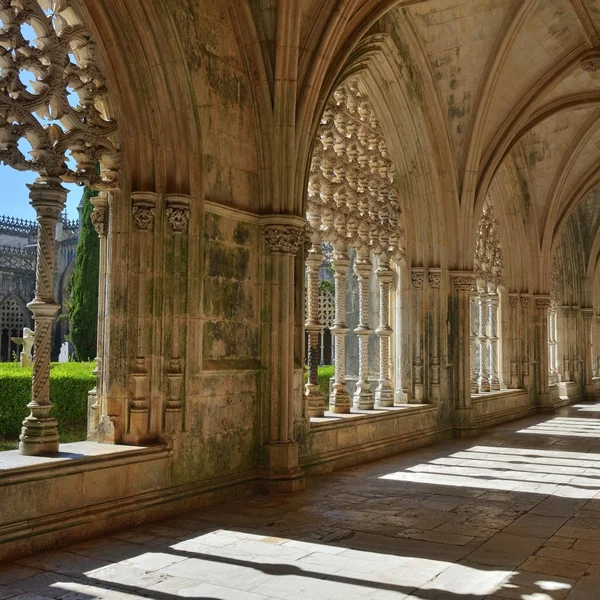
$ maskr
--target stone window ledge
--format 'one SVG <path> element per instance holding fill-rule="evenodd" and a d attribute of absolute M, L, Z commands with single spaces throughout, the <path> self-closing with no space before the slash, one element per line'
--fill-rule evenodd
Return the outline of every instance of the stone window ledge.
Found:
<path fill-rule="evenodd" d="M 475 394 L 471 394 L 472 401 L 484 401 L 490 399 L 498 399 L 498 398 L 516 395 L 521 395 L 528 392 L 526 389 L 517 388 L 519 389 L 506 389 L 495 391 L 481 393 Z"/>
<path fill-rule="evenodd" d="M 170 456 L 171 452 L 165 445 L 147 447 L 102 444 L 95 442 L 84 441 L 61 444 L 59 454 L 51 456 L 25 456 L 14 450 L 0 452 L 0 486 L 31 480 L 65 475 L 131 463 L 142 462 Z"/>
<path fill-rule="evenodd" d="M 318 428 L 328 426 L 333 426 L 354 424 L 358 421 L 369 421 L 387 419 L 393 419 L 402 416 L 427 411 L 438 411 L 438 406 L 430 404 L 404 404 L 391 407 L 381 408 L 370 410 L 362 410 L 352 408 L 350 413 L 334 413 L 330 411 L 326 411 L 324 417 L 310 417 L 311 428 Z"/>

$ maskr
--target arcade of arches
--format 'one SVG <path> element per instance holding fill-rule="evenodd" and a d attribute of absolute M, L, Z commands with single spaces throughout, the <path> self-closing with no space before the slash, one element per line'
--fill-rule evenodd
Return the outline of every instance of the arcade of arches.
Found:
<path fill-rule="evenodd" d="M 486 427 L 595 398 L 600 391 L 600 10 L 591 0 L 0 0 L 0 158 L 6 165 L 40 174 L 29 193 L 39 221 L 36 296 L 30 304 L 36 331 L 31 415 L 24 421 L 19 452 L 0 454 L 0 558 L 158 518 L 237 493 L 302 490 L 308 477 L 456 437 L 476 437 Z M 63 182 L 85 183 L 99 190 L 92 219 L 102 241 L 97 383 L 89 398 L 88 441 L 61 446 L 49 396 L 49 348 L 55 312 L 52 232 L 65 201 Z M 324 380 L 322 365 L 331 364 L 332 381 Z"/>

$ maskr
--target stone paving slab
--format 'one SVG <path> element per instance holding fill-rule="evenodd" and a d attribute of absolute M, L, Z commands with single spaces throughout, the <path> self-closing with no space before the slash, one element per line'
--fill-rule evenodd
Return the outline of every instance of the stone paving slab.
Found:
<path fill-rule="evenodd" d="M 600 600 L 600 449 L 596 439 L 584 433 L 600 426 L 600 413 L 583 404 L 561 410 L 558 415 L 530 418 L 488 430 L 476 442 L 456 440 L 308 480 L 307 491 L 292 495 L 259 496 L 208 507 L 154 523 L 0 566 L 0 600 L 133 600 L 137 598 L 227 600 Z"/>

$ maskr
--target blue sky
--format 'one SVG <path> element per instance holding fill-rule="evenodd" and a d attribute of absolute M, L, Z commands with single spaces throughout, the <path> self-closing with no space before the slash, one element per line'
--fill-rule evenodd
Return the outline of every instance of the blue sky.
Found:
<path fill-rule="evenodd" d="M 0 215 L 22 218 L 31 220 L 35 219 L 35 212 L 29 203 L 28 189 L 25 184 L 31 183 L 36 179 L 37 174 L 30 171 L 20 172 L 8 166 L 0 165 Z M 80 201 L 83 192 L 83 188 L 73 184 L 63 184 L 69 191 L 67 198 L 67 213 L 69 218 L 73 219 L 77 217 L 77 212 L 76 208 Z"/>

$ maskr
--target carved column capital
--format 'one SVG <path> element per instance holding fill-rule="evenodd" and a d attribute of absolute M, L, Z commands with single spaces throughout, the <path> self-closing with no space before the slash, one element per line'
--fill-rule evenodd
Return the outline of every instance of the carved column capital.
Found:
<path fill-rule="evenodd" d="M 455 291 L 460 292 L 470 292 L 474 289 L 475 285 L 475 277 L 473 272 L 467 271 L 453 271 L 450 273 Z"/>
<path fill-rule="evenodd" d="M 529 308 L 530 302 L 530 296 L 525 294 L 520 296 L 520 301 L 522 308 L 526 309 Z"/>
<path fill-rule="evenodd" d="M 266 245 L 271 254 L 281 254 L 296 255 L 300 249 L 304 241 L 306 225 L 306 221 L 300 217 L 296 217 L 283 215 L 270 215 L 261 219 Z"/>
<path fill-rule="evenodd" d="M 594 316 L 594 312 L 593 308 L 582 308 L 581 311 L 582 316 L 584 320 L 591 320 Z"/>
<path fill-rule="evenodd" d="M 425 270 L 421 268 L 413 268 L 411 271 L 411 280 L 413 288 L 418 289 L 422 289 L 425 276 Z"/>
<path fill-rule="evenodd" d="M 429 286 L 433 289 L 439 289 L 440 285 L 441 277 L 441 269 L 432 269 L 434 268 L 428 270 L 428 278 Z"/>
<path fill-rule="evenodd" d="M 174 233 L 181 233 L 187 229 L 190 214 L 189 201 L 187 197 L 179 195 L 171 195 L 166 198 L 166 215 L 170 226 Z"/>
<path fill-rule="evenodd" d="M 131 194 L 133 223 L 136 230 L 150 232 L 154 231 L 154 225 L 156 214 L 156 208 L 157 194 L 153 192 L 135 192 Z"/>
<path fill-rule="evenodd" d="M 536 309 L 541 310 L 547 310 L 551 307 L 552 303 L 550 295 L 538 295 L 534 297 Z"/>
<path fill-rule="evenodd" d="M 513 310 L 517 307 L 519 298 L 519 294 L 517 293 L 509 293 L 508 297 L 509 305 Z"/>

